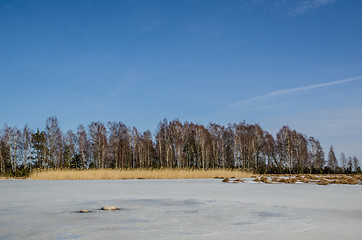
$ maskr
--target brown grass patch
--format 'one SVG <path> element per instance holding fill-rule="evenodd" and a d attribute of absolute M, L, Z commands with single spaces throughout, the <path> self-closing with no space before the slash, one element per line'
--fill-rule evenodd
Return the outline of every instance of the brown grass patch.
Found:
<path fill-rule="evenodd" d="M 272 177 L 271 180 L 273 182 L 280 182 L 280 179 L 277 177 Z"/>
<path fill-rule="evenodd" d="M 338 184 L 348 184 L 353 185 L 362 184 L 362 175 L 347 175 L 339 174 L 325 175 L 299 174 L 293 175 L 287 174 L 283 175 L 279 174 L 271 175 L 267 174 L 257 177 L 253 181 L 257 182 L 272 183 L 284 183 L 288 184 L 301 183 L 314 183 L 319 185 Z"/>
<path fill-rule="evenodd" d="M 244 180 L 237 178 L 234 179 L 233 177 L 231 178 L 225 178 L 221 181 L 223 182 L 232 183 L 241 183 L 246 182 Z"/>
<path fill-rule="evenodd" d="M 115 169 L 92 169 L 90 170 L 38 170 L 31 173 L 29 177 L 30 179 L 45 180 L 87 180 L 110 179 L 208 179 L 223 176 L 223 178 L 229 178 L 233 177 L 242 178 L 250 178 L 251 173 L 239 171 L 240 170 L 230 170 L 224 169 L 204 170 L 180 169 L 129 169 L 125 170 Z"/>
<path fill-rule="evenodd" d="M 331 182 L 323 178 L 316 184 L 321 185 L 327 185 L 331 183 Z"/>
<path fill-rule="evenodd" d="M 15 179 L 28 179 L 25 177 L 8 177 L 0 176 L 0 180 L 4 180 Z"/>
<path fill-rule="evenodd" d="M 236 179 L 232 182 L 237 183 L 239 182 L 244 183 L 245 181 L 241 179 Z"/>
<path fill-rule="evenodd" d="M 304 183 L 309 183 L 310 181 L 311 180 L 307 177 L 304 177 L 301 181 Z"/>
<path fill-rule="evenodd" d="M 255 182 L 261 182 L 261 179 L 260 178 L 256 178 L 252 180 Z"/>
<path fill-rule="evenodd" d="M 229 182 L 231 180 L 228 178 L 226 178 L 221 181 L 223 182 Z"/>
<path fill-rule="evenodd" d="M 285 180 L 282 182 L 289 184 L 294 184 L 298 181 L 297 180 L 296 178 L 287 178 L 282 180 Z"/>

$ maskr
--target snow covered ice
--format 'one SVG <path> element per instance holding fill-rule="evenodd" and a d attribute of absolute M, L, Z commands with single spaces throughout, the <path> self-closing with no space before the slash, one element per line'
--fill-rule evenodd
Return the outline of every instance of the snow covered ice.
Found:
<path fill-rule="evenodd" d="M 0 180 L 0 239 L 279 239 L 362 239 L 362 185 L 335 185 L 321 186 L 313 184 L 273 184 L 251 183 L 222 183 L 220 179 L 197 180 L 110 180 L 68 181 Z M 119 206 L 119 211 L 100 211 L 101 206 Z M 85 209 L 90 213 L 79 213 Z"/>

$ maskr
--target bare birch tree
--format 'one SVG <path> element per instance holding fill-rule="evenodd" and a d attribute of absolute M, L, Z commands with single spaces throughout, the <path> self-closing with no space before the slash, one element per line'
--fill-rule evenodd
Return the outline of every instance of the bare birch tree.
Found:
<path fill-rule="evenodd" d="M 62 160 L 63 149 L 62 134 L 57 117 L 53 116 L 54 117 L 49 117 L 46 121 L 45 134 L 46 138 L 47 154 L 46 163 L 46 167 L 64 167 L 63 158 Z"/>
<path fill-rule="evenodd" d="M 353 168 L 355 173 L 358 173 L 360 171 L 359 162 L 359 161 L 355 155 L 353 158 Z"/>
<path fill-rule="evenodd" d="M 25 169 L 29 167 L 31 167 L 31 163 L 28 162 L 28 161 L 31 156 L 31 138 L 32 132 L 26 124 L 22 132 L 21 141 L 21 146 L 23 162 L 23 166 Z"/>
<path fill-rule="evenodd" d="M 90 155 L 89 150 L 89 143 L 86 130 L 84 126 L 81 124 L 80 124 L 77 129 L 76 138 L 76 151 L 79 153 L 80 157 L 80 162 L 81 168 L 83 168 L 87 167 L 88 163 L 87 159 L 88 159 Z"/>
<path fill-rule="evenodd" d="M 331 170 L 335 171 L 338 166 L 338 162 L 335 155 L 333 146 L 331 145 L 329 150 L 328 157 L 327 165 Z"/>
<path fill-rule="evenodd" d="M 107 148 L 107 132 L 106 128 L 104 124 L 100 122 L 92 122 L 89 126 L 90 143 L 91 145 L 93 160 L 94 163 L 96 168 L 105 168 L 106 164 Z"/>

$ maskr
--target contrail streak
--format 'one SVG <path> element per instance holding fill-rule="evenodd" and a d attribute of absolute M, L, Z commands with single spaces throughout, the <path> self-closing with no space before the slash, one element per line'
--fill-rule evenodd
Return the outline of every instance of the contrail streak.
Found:
<path fill-rule="evenodd" d="M 362 76 L 358 76 L 356 77 L 340 80 L 329 82 L 323 83 L 304 86 L 295 88 L 283 89 L 271 92 L 267 94 L 260 96 L 239 101 L 228 105 L 229 107 L 236 108 L 240 107 L 248 103 L 254 102 L 260 100 L 264 100 L 269 98 L 278 96 L 283 95 L 285 95 L 296 92 L 304 91 L 317 88 L 327 87 L 329 86 L 341 84 L 358 80 L 362 79 Z"/>

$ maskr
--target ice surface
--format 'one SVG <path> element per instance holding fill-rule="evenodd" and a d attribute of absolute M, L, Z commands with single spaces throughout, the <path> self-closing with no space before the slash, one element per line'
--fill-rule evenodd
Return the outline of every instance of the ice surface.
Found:
<path fill-rule="evenodd" d="M 313 184 L 294 184 L 222 183 L 220 179 L 210 179 L 208 180 L 111 180 L 67 181 L 7 180 L 0 181 L 0 239 L 202 239 L 347 239 L 362 239 L 362 186 L 354 185 L 333 185 L 321 186 Z M 103 211 L 98 209 L 107 205 L 122 208 L 118 211 Z M 90 213 L 78 213 L 86 208 Z"/>

